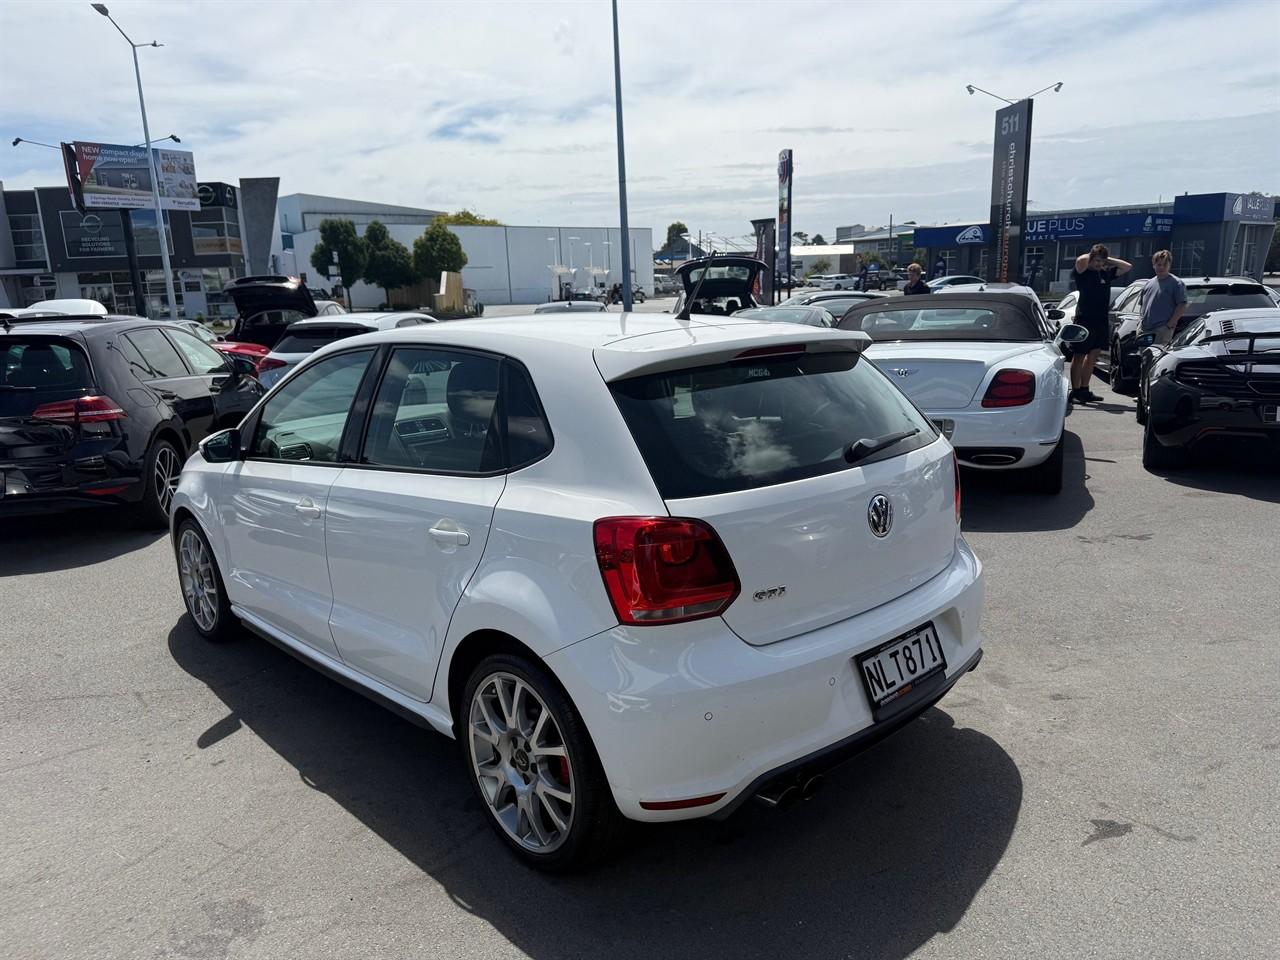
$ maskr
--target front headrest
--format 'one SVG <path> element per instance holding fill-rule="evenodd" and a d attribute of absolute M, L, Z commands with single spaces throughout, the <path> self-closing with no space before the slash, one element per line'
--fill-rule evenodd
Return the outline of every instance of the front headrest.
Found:
<path fill-rule="evenodd" d="M 446 390 L 447 403 L 453 419 L 487 424 L 492 416 L 497 397 L 499 365 L 492 360 L 484 359 L 462 360 L 453 366 L 449 374 Z"/>

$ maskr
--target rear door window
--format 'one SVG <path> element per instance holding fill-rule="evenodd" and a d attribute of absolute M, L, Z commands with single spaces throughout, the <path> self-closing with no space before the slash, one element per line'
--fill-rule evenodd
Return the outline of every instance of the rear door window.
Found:
<path fill-rule="evenodd" d="M 81 348 L 68 342 L 6 337 L 0 345 L 0 418 L 30 416 L 40 405 L 68 399 L 85 394 L 92 388 L 92 380 L 87 359 Z"/>
<path fill-rule="evenodd" d="M 169 336 L 184 356 L 188 365 L 194 373 L 204 376 L 230 373 L 229 366 L 221 354 L 194 336 L 183 331 L 173 330 L 168 332 Z"/>
<path fill-rule="evenodd" d="M 185 377 L 190 375 L 176 349 L 159 329 L 133 330 L 124 336 L 142 356 L 151 372 L 149 379 L 159 379 Z"/>
<path fill-rule="evenodd" d="M 882 438 L 894 433 L 916 431 L 912 436 L 858 461 L 858 466 L 899 455 L 933 442 L 938 436 L 930 423 L 871 362 L 850 351 L 749 359 L 627 379 L 610 384 L 610 389 L 664 500 L 720 494 L 809 478 L 852 468 L 844 453 L 857 440 Z"/>

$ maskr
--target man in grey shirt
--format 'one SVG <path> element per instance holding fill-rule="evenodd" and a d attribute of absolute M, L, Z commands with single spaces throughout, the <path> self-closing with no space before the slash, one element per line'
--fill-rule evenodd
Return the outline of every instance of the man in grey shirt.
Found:
<path fill-rule="evenodd" d="M 1170 342 L 1176 330 L 1178 322 L 1188 306 L 1185 285 L 1179 278 L 1171 273 L 1171 254 L 1167 249 L 1154 253 L 1152 260 L 1155 276 L 1147 281 L 1142 290 L 1140 297 L 1141 310 L 1140 333 L 1154 335 L 1154 344 L 1166 344 Z"/>

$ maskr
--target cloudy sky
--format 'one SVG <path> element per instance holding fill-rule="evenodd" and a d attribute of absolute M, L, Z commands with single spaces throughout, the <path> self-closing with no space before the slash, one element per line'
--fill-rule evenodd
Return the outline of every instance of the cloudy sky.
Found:
<path fill-rule="evenodd" d="M 1065 2 L 724 2 L 619 0 L 631 224 L 662 230 L 676 217 L 698 230 L 738 236 L 775 204 L 777 152 L 795 149 L 795 228 L 831 234 L 839 223 L 983 221 L 988 204 L 994 100 L 965 93 L 967 82 L 1016 98 L 1061 79 L 1064 89 L 1036 99 L 1030 199 L 1037 209 L 1145 202 L 1187 191 L 1280 191 L 1280 3 L 1087 0 Z M 467 206 L 511 224 L 607 225 L 617 219 L 610 8 L 608 2 L 285 2 L 281 0 L 163 3 L 111 0 L 111 12 L 136 41 L 160 40 L 164 48 L 140 50 L 153 137 L 175 132 L 194 153 L 200 178 L 234 182 L 244 176 L 280 176 L 282 193 L 309 192 L 444 209 Z M 6 145 L 11 138 L 136 142 L 142 139 L 128 46 L 87 3 L 10 0 L 0 4 L 0 178 L 9 189 L 59 183 L 62 171 L 55 151 Z"/>

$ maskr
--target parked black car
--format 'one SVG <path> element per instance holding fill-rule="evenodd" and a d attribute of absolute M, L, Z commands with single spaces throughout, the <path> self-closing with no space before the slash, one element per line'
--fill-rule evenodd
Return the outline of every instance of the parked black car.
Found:
<path fill-rule="evenodd" d="M 1144 424 L 1143 465 L 1149 468 L 1178 466 L 1191 448 L 1204 439 L 1228 437 L 1270 443 L 1272 451 L 1280 450 L 1280 308 L 1267 308 L 1216 311 L 1200 317 L 1184 329 L 1168 347 L 1149 345 L 1142 351 L 1137 413 L 1139 423 Z"/>
<path fill-rule="evenodd" d="M 0 321 L 0 516 L 103 504 L 131 504 L 147 526 L 164 526 L 183 462 L 205 436 L 237 424 L 265 391 L 253 374 L 253 361 L 223 354 L 173 323 L 110 315 Z"/>
<path fill-rule="evenodd" d="M 1133 281 L 1113 303 L 1109 313 L 1110 333 L 1110 349 L 1099 357 L 1097 369 L 1106 376 L 1115 392 L 1129 393 L 1136 387 L 1139 370 L 1139 355 L 1143 348 L 1151 344 L 1153 336 L 1139 332 L 1141 305 L 1140 298 L 1145 281 Z M 1214 310 L 1273 307 L 1274 302 L 1263 285 L 1245 278 L 1203 277 L 1183 280 L 1187 295 L 1187 308 L 1179 322 L 1178 332 L 1185 330 L 1199 318 Z"/>

